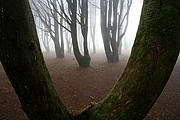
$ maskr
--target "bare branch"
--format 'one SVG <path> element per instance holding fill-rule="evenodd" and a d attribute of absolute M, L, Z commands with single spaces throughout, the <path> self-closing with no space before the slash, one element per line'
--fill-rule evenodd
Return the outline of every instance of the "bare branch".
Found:
<path fill-rule="evenodd" d="M 100 9 L 100 7 L 96 5 L 95 4 L 90 2 L 89 0 L 88 2 L 89 4 L 99 9 Z"/>

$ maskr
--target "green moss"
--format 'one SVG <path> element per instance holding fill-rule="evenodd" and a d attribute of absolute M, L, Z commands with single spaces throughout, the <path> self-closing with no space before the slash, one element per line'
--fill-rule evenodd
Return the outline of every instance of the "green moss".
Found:
<path fill-rule="evenodd" d="M 143 118 L 154 103 L 162 91 L 170 75 L 176 60 L 179 53 L 179 41 L 176 37 L 180 26 L 178 26 L 179 22 L 180 14 L 180 7 L 176 7 L 175 3 L 176 4 L 180 5 L 180 1 L 170 1 L 166 0 L 161 3 L 159 1 L 149 0 L 145 0 L 145 4 L 143 8 L 141 19 L 135 42 L 133 46 L 132 52 L 128 62 L 127 66 L 122 75 L 120 79 L 116 84 L 114 88 L 97 108 L 93 114 L 92 120 L 93 118 L 100 119 L 119 119 L 123 120 L 136 119 L 143 119 Z"/>

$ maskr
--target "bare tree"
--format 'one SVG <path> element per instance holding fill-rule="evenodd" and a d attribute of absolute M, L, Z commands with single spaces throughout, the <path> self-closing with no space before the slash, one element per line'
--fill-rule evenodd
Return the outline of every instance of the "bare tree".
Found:
<path fill-rule="evenodd" d="M 35 9 L 36 9 L 33 5 L 32 0 L 29 0 L 33 14 L 36 25 L 36 26 L 38 33 L 39 39 L 41 39 L 43 45 L 46 51 L 46 52 L 50 52 L 50 46 L 49 45 L 50 41 L 49 37 L 49 33 L 47 29 L 41 21 L 41 20 L 38 15 Z"/>
<path fill-rule="evenodd" d="M 53 0 L 53 7 L 48 4 L 48 2 L 40 0 L 36 1 L 35 0 L 31 0 L 33 5 L 35 9 L 34 9 L 37 14 L 37 15 L 40 19 L 48 32 L 49 32 L 50 36 L 52 39 L 54 43 L 55 51 L 57 59 L 58 58 L 63 58 L 64 56 L 64 45 L 63 38 L 62 34 L 60 35 L 59 36 L 59 27 L 58 20 L 59 18 L 57 12 L 56 13 L 57 5 L 56 0 Z M 60 45 L 59 40 L 60 36 L 61 36 L 61 43 Z M 63 31 L 62 30 L 62 28 L 60 28 L 60 31 Z M 62 32 L 60 32 L 61 34 Z"/>
<path fill-rule="evenodd" d="M 97 0 L 90 0 L 88 1 L 89 3 L 90 8 L 89 6 L 90 11 L 89 9 L 90 13 L 89 11 L 90 17 L 90 21 L 89 19 L 90 23 L 89 27 L 90 29 L 90 34 L 92 42 L 93 48 L 93 53 L 96 53 L 96 43 L 95 39 L 96 31 L 95 33 L 96 25 L 96 19 L 97 9 L 101 9 L 97 6 Z"/>
<path fill-rule="evenodd" d="M 69 19 L 68 23 L 69 23 L 71 31 L 71 35 L 73 47 L 74 54 L 78 62 L 80 67 L 89 67 L 90 65 L 90 58 L 87 43 L 88 24 L 88 0 L 66 0 L 68 4 Z M 84 55 L 85 56 L 81 55 L 78 44 L 77 35 L 77 24 L 79 23 L 81 27 L 81 31 L 83 38 L 84 42 L 83 40 L 84 51 Z"/>
<path fill-rule="evenodd" d="M 52 0 L 48 0 L 48 3 L 51 4 L 56 11 L 64 20 L 69 26 L 69 27 L 66 26 L 61 23 L 59 23 L 63 28 L 71 33 L 71 37 L 72 41 L 73 49 L 75 57 L 80 67 L 86 67 L 90 66 L 90 58 L 87 43 L 88 24 L 88 1 L 86 0 L 82 1 L 84 0 L 66 0 L 68 7 L 68 9 L 65 9 L 64 4 L 66 3 L 62 3 L 65 1 L 59 0 L 61 1 L 57 1 L 59 7 L 58 7 L 61 11 L 62 12 L 58 12 L 56 9 L 56 6 L 53 5 L 53 1 Z M 82 55 L 79 49 L 78 40 L 78 35 L 77 26 L 80 25 L 81 31 L 81 32 L 83 39 L 84 55 Z"/>
<path fill-rule="evenodd" d="M 108 0 L 110 1 L 105 0 L 101 0 L 100 2 L 101 12 L 101 29 L 104 45 L 104 47 L 106 55 L 108 62 L 118 62 L 119 60 L 119 56 L 118 49 L 120 45 L 122 38 L 125 34 L 127 27 L 128 23 L 128 19 L 130 7 L 132 3 L 132 0 Z M 124 24 L 124 28 L 123 26 Z"/>
<path fill-rule="evenodd" d="M 50 41 L 48 33 L 49 35 L 49 33 L 43 30 L 41 30 L 41 36 L 42 42 L 44 46 L 44 48 L 45 48 L 47 53 L 51 52 L 50 51 L 50 46 L 49 45 Z"/>

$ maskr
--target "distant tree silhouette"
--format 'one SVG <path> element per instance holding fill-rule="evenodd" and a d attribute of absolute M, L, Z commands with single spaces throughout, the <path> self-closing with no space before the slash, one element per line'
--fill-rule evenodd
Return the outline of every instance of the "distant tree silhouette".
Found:
<path fill-rule="evenodd" d="M 89 67 L 90 65 L 90 61 L 91 59 L 89 55 L 87 39 L 88 27 L 88 0 L 66 0 L 68 4 L 68 10 L 70 14 L 69 13 L 71 21 L 69 23 L 71 31 L 71 35 L 73 47 L 74 54 L 78 63 L 80 67 Z M 77 37 L 77 20 L 79 23 L 81 28 L 81 32 L 83 37 L 84 56 L 80 53 Z M 79 14 L 78 12 L 79 10 Z"/>
<path fill-rule="evenodd" d="M 108 62 L 113 62 L 111 63 L 118 62 L 119 60 L 119 54 L 121 51 L 121 45 L 122 39 L 126 32 L 128 23 L 129 13 L 132 2 L 132 0 L 100 0 L 101 14 L 101 29 L 104 46 L 105 51 Z"/>
<path fill-rule="evenodd" d="M 38 18 L 41 20 L 43 25 L 44 25 L 46 32 L 47 32 L 51 35 L 50 36 L 54 43 L 54 46 L 57 59 L 58 58 L 64 58 L 64 43 L 62 29 L 61 25 L 60 27 L 60 31 L 59 28 L 59 18 L 57 12 L 57 4 L 56 0 L 53 0 L 52 5 L 48 4 L 48 2 L 47 1 L 43 1 L 39 0 L 38 1 L 34 0 L 30 0 L 32 4 L 33 9 L 36 13 Z M 60 22 L 62 23 L 62 18 L 60 18 Z M 59 39 L 61 41 L 61 45 L 59 41 Z"/>
<path fill-rule="evenodd" d="M 87 1 L 89 2 L 89 12 L 90 10 L 89 15 L 90 13 L 89 17 L 90 15 L 89 19 L 90 23 L 89 21 L 90 35 L 92 41 L 93 51 L 93 53 L 96 53 L 96 42 L 95 38 L 96 32 L 96 20 L 97 16 L 96 18 L 97 14 L 96 16 L 97 12 L 97 9 L 101 9 L 95 4 L 97 4 L 97 0 L 91 0 Z"/>
<path fill-rule="evenodd" d="M 59 0 L 47 0 L 48 6 L 49 4 L 48 8 L 50 9 L 52 16 L 54 16 L 55 20 L 55 23 L 60 25 L 60 31 L 61 33 L 63 32 L 62 29 L 63 28 L 69 32 L 71 33 L 71 37 L 74 54 L 77 61 L 80 67 L 89 67 L 90 65 L 90 61 L 91 59 L 89 55 L 87 39 L 88 27 L 88 0 L 65 0 L 67 1 Z M 83 48 L 84 55 L 81 54 L 79 47 L 82 43 L 84 50 Z M 78 43 L 78 38 L 81 38 L 82 36 L 83 40 Z M 66 46 L 68 46 L 68 50 L 69 52 L 71 48 L 71 44 Z M 56 26 L 58 26 L 59 25 L 55 25 L 54 28 L 56 31 L 58 30 Z M 60 21 L 59 21 L 57 16 L 61 17 L 60 18 Z M 62 20 L 67 23 L 65 25 L 62 21 Z M 67 43 L 70 43 L 68 38 L 67 40 Z M 64 7 L 65 4 L 68 9 L 65 9 L 65 5 Z M 63 40 L 62 36 L 61 34 L 61 40 L 62 38 Z M 62 47 L 64 50 L 64 45 Z M 77 30 L 79 27 L 79 31 Z M 65 43 L 61 43 L 61 45 L 63 44 Z M 79 33 L 80 35 L 77 34 Z M 53 9 L 53 13 L 52 11 Z M 67 36 L 66 37 L 67 39 Z"/>

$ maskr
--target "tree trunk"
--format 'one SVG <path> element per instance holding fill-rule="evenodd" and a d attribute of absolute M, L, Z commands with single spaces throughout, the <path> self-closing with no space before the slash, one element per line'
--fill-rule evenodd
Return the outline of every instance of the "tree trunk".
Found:
<path fill-rule="evenodd" d="M 84 11 L 81 14 L 81 27 L 84 40 L 84 55 L 85 56 L 81 55 L 78 44 L 77 39 L 77 5 L 81 5 L 79 4 L 81 3 L 77 4 L 76 0 L 72 2 L 73 1 L 67 0 L 70 10 L 69 8 L 69 12 L 71 12 L 71 16 L 70 14 L 71 20 L 70 28 L 71 30 L 71 34 L 73 49 L 75 57 L 80 67 L 88 67 L 90 66 L 90 62 L 91 58 L 90 58 L 87 46 L 87 22 L 88 16 L 87 11 L 88 13 L 87 9 L 88 11 L 87 5 L 86 8 L 84 8 L 84 5 L 80 6 L 78 7 L 81 7 L 85 9 L 87 10 L 80 9 L 82 10 L 80 11 Z M 82 0 L 83 4 L 85 4 L 87 1 L 88 0 L 84 1 Z M 85 12 L 87 13 L 84 13 Z"/>
<path fill-rule="evenodd" d="M 72 119 L 62 102 L 59 98 L 51 81 L 50 76 L 46 67 L 44 61 L 40 48 L 38 39 L 31 11 L 29 5 L 28 0 L 3 0 L 1 5 L 0 18 L 1 16 L 0 25 L 0 59 L 3 66 L 10 81 L 18 96 L 21 103 L 22 108 L 30 120 L 67 120 Z"/>
<path fill-rule="evenodd" d="M 63 28 L 64 27 L 60 26 L 60 30 L 61 42 L 61 56 L 64 57 L 64 38 L 63 35 L 64 37 L 63 32 Z M 60 18 L 60 23 L 63 24 L 63 18 Z"/>
<path fill-rule="evenodd" d="M 59 58 L 64 58 L 64 53 L 62 52 L 62 48 L 60 47 L 59 38 L 59 25 L 57 21 L 58 21 L 58 17 L 57 13 L 56 9 L 57 11 L 57 5 L 56 0 L 53 0 L 54 10 L 53 8 L 54 18 L 54 31 L 55 33 L 53 41 L 54 41 L 55 49 L 56 57 Z M 62 42 L 62 39 L 61 40 Z"/>
<path fill-rule="evenodd" d="M 71 31 L 72 31 L 71 34 L 73 48 L 74 54 L 77 61 L 80 67 L 89 67 L 90 65 L 90 56 L 89 58 L 81 55 L 80 51 L 79 50 L 77 39 L 77 33 L 75 28 L 77 28 L 76 25 L 76 21 L 73 22 L 72 20 Z"/>
<path fill-rule="evenodd" d="M 61 49 L 59 42 L 59 39 L 55 38 L 53 40 L 55 49 L 56 57 L 57 58 L 63 58 L 64 56 L 64 54 L 62 54 Z"/>
<path fill-rule="evenodd" d="M 127 28 L 128 22 L 128 17 L 130 8 L 132 1 L 133 0 L 108 0 L 110 1 L 104 0 L 100 0 L 101 12 L 101 29 L 104 46 L 105 51 L 108 62 L 110 62 L 114 63 L 119 62 L 119 54 L 118 52 L 119 46 L 123 36 L 124 36 Z M 122 33 L 120 32 L 123 28 L 123 24 L 125 23 L 126 24 L 124 29 Z M 123 21 L 127 20 L 126 21 L 126 22 Z"/>
<path fill-rule="evenodd" d="M 44 33 L 44 41 L 43 42 L 44 46 L 47 46 L 45 48 L 48 54 L 49 52 L 50 54 L 50 46 L 49 45 L 50 41 L 48 37 L 48 34 L 46 33 Z"/>
<path fill-rule="evenodd" d="M 95 120 L 93 119 L 102 120 L 139 120 L 143 119 L 157 99 L 161 93 L 168 80 L 170 76 L 179 54 L 180 48 L 180 1 L 178 0 L 171 1 L 167 0 L 145 0 L 144 3 L 139 27 L 135 41 L 130 58 L 124 72 L 121 76 L 119 80 L 105 99 L 97 105 L 91 109 L 90 114 L 85 114 L 90 116 L 90 120 Z"/>
<path fill-rule="evenodd" d="M 101 27 L 102 37 L 103 39 L 105 52 L 108 62 L 110 62 L 114 63 L 119 61 L 118 49 L 117 46 L 118 46 L 116 42 L 116 38 L 117 24 L 117 15 L 116 15 L 117 13 L 118 1 L 114 1 L 110 0 L 109 1 L 103 0 L 100 1 L 101 9 Z M 111 24 L 111 21 L 113 20 L 113 24 Z M 113 18 L 111 17 L 113 16 Z M 113 12 L 113 15 L 112 14 Z"/>
<path fill-rule="evenodd" d="M 87 40 L 88 30 L 88 0 L 81 0 L 81 5 L 82 3 L 81 8 L 81 12 L 82 10 L 81 17 L 81 30 L 84 42 L 83 44 L 84 46 L 84 55 L 83 59 L 84 59 L 83 61 L 84 67 L 89 67 L 90 65 L 90 61 L 91 59 L 89 55 L 88 46 Z"/>
<path fill-rule="evenodd" d="M 97 4 L 96 1 L 97 0 L 91 0 L 89 1 L 93 3 L 90 4 L 90 10 L 89 15 L 90 13 L 90 34 L 92 42 L 93 49 L 93 53 L 96 53 L 96 43 L 95 39 L 96 31 L 96 18 L 97 10 L 96 6 L 92 5 L 91 4 Z"/>
<path fill-rule="evenodd" d="M 0 27 L 0 59 L 5 71 L 21 102 L 22 108 L 31 120 L 110 120 L 138 120 L 143 119 L 157 99 L 162 91 L 169 78 L 179 54 L 180 48 L 180 1 L 178 0 L 171 1 L 167 0 L 145 0 L 144 3 L 139 27 L 133 49 L 127 65 L 122 75 L 106 98 L 97 105 L 93 105 L 78 115 L 72 118 L 59 98 L 55 90 L 44 62 L 41 50 L 39 44 L 34 22 L 29 7 L 28 0 L 4 0 L 1 5 L 0 18 L 1 16 Z"/>
<path fill-rule="evenodd" d="M 72 47 L 71 39 L 68 31 L 65 31 L 65 35 L 67 48 L 67 52 L 70 53 L 71 53 Z"/>

